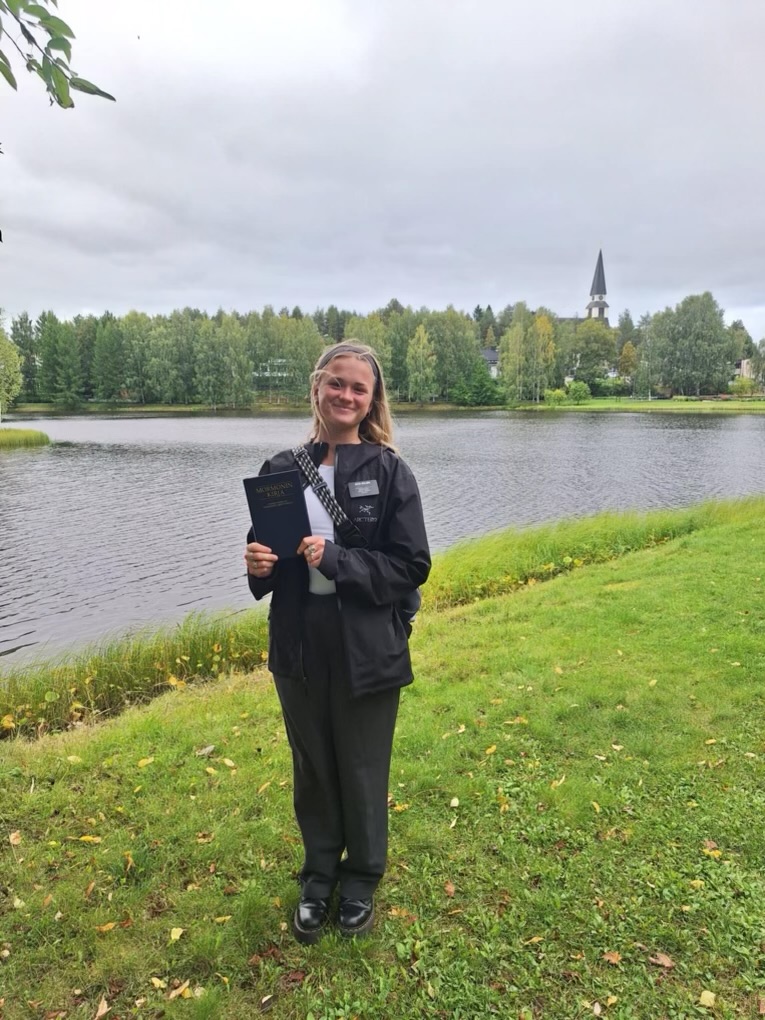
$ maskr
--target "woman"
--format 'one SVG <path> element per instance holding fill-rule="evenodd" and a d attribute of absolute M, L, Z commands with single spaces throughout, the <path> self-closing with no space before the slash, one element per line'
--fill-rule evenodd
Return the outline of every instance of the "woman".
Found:
<path fill-rule="evenodd" d="M 312 533 L 301 540 L 296 557 L 279 559 L 250 532 L 245 555 L 250 589 L 257 600 L 272 591 L 268 664 L 274 678 L 293 755 L 294 806 L 306 853 L 300 875 L 301 897 L 293 915 L 292 932 L 301 943 L 316 943 L 327 926 L 333 890 L 339 885 L 338 927 L 342 935 L 355 936 L 370 932 L 374 919 L 373 894 L 384 872 L 387 849 L 387 799 L 392 743 L 401 687 L 413 681 L 406 628 L 395 607 L 429 577 L 430 558 L 419 493 L 414 476 L 392 447 L 392 425 L 381 366 L 371 347 L 345 341 L 324 350 L 311 377 L 312 429 L 307 451 L 329 489 L 358 531 L 353 544 L 337 535 L 331 517 L 306 480 L 305 496 Z M 294 453 L 285 450 L 264 464 L 261 474 L 296 468 Z"/>

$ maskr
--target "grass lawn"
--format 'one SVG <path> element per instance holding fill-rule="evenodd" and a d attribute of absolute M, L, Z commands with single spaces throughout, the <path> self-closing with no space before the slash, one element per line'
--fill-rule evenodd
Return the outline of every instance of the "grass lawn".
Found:
<path fill-rule="evenodd" d="M 240 1020 L 267 1012 L 274 1018 L 569 1018 L 757 1017 L 765 1011 L 765 699 L 764 501 L 751 500 L 697 516 L 695 527 L 648 547 L 582 566 L 538 584 L 497 562 L 498 537 L 471 547 L 484 575 L 480 594 L 468 597 L 467 576 L 455 577 L 470 545 L 446 553 L 439 562 L 428 608 L 417 621 L 413 645 L 417 682 L 403 694 L 390 787 L 391 842 L 388 873 L 377 897 L 377 925 L 372 938 L 354 944 L 331 934 L 315 947 L 299 947 L 287 929 L 302 852 L 291 808 L 290 756 L 272 686 L 266 670 L 232 674 L 205 686 L 183 686 L 98 725 L 0 745 L 0 1014 L 4 1018 Z M 573 551 L 578 527 L 597 533 L 598 519 L 570 524 Z M 555 556 L 566 548 L 566 524 L 557 527 Z"/>
<path fill-rule="evenodd" d="M 664 399 L 636 399 L 626 397 L 622 398 L 592 398 L 581 404 L 550 405 L 545 403 L 521 405 L 516 409 L 523 410 L 546 411 L 642 412 L 663 413 L 765 413 L 765 400 L 761 397 L 749 399 L 721 398 L 694 399 L 688 398 Z"/>

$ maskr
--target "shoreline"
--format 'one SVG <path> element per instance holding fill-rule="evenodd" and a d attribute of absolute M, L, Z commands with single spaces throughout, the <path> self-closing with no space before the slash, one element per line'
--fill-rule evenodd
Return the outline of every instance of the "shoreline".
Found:
<path fill-rule="evenodd" d="M 696 399 L 684 398 L 657 399 L 613 398 L 593 398 L 581 404 L 548 405 L 537 403 L 466 406 L 440 402 L 418 404 L 390 401 L 393 417 L 414 414 L 453 414 L 457 416 L 478 412 L 591 413 L 626 413 L 717 414 L 721 413 L 765 414 L 765 396 L 742 399 L 716 396 Z M 67 412 L 45 404 L 20 404 L 4 414 L 4 422 L 22 422 L 34 420 L 86 417 L 209 417 L 224 418 L 309 415 L 308 403 L 259 404 L 249 408 L 214 408 L 209 405 L 148 405 L 91 403 Z"/>

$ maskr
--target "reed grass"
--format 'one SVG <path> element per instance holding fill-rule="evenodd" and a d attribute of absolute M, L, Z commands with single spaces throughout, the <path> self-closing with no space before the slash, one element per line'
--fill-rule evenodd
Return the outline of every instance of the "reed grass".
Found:
<path fill-rule="evenodd" d="M 650 548 L 695 531 L 736 520 L 754 520 L 765 514 L 765 497 L 755 496 L 744 499 L 722 502 L 710 501 L 684 509 L 641 512 L 612 512 L 525 529 L 510 529 L 456 544 L 437 558 L 430 578 L 423 591 L 423 608 L 437 610 L 511 592 L 583 566 L 607 561 L 637 550 Z"/>
<path fill-rule="evenodd" d="M 234 614 L 191 614 L 175 627 L 155 631 L 143 630 L 126 637 L 108 640 L 56 661 L 16 667 L 0 673 L 0 736 L 21 735 L 34 736 L 91 722 L 118 714 L 131 705 L 145 702 L 165 691 L 214 678 L 233 669 L 249 670 L 265 661 L 267 651 L 267 621 L 263 611 L 254 609 Z"/>
<path fill-rule="evenodd" d="M 28 429 L 12 428 L 0 428 L 0 450 L 21 448 L 48 445 L 50 442 L 48 435 L 40 431 Z"/>

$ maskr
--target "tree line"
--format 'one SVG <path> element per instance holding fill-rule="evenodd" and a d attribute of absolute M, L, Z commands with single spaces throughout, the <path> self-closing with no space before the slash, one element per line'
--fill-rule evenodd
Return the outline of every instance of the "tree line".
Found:
<path fill-rule="evenodd" d="M 697 395 L 727 391 L 736 363 L 750 358 L 754 379 L 746 381 L 751 389 L 762 384 L 765 371 L 765 340 L 756 346 L 740 320 L 726 327 L 721 309 L 710 293 L 686 297 L 677 306 L 634 321 L 627 310 L 613 329 L 601 320 L 560 318 L 547 308 L 532 310 L 522 301 L 495 314 L 490 305 L 473 311 L 414 309 L 394 300 L 366 316 L 332 306 L 305 315 L 300 308 L 210 314 L 191 307 L 154 317 L 134 310 L 119 318 L 109 312 L 63 320 L 48 310 L 34 320 L 25 312 L 12 319 L 9 337 L 0 330 L 0 400 L 44 401 L 69 410 L 91 401 L 245 408 L 259 402 L 297 402 L 307 398 L 307 377 L 325 344 L 352 337 L 373 346 L 380 356 L 394 400 L 411 402 L 442 401 L 475 406 L 560 400 L 567 391 L 600 395 Z M 490 373 L 489 360 L 497 362 L 497 379 Z"/>

